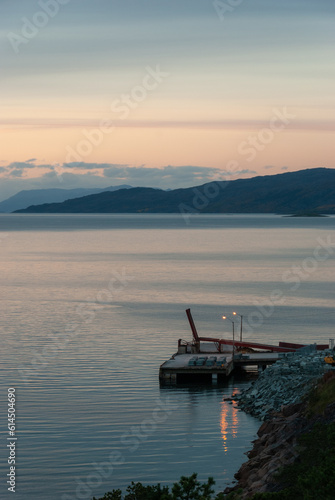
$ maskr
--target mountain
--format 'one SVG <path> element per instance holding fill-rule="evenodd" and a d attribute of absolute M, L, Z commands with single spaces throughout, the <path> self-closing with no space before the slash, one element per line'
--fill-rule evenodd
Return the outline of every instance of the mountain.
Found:
<path fill-rule="evenodd" d="M 45 203 L 60 203 L 66 200 L 80 197 L 91 194 L 95 194 L 107 191 L 114 191 L 120 189 L 128 189 L 132 187 L 128 185 L 122 185 L 118 186 L 113 186 L 106 188 L 96 188 L 58 189 L 47 189 L 25 190 L 21 191 L 9 198 L 1 202 L 0 203 L 0 213 L 8 213 L 27 208 L 33 204 L 39 205 Z"/>
<path fill-rule="evenodd" d="M 62 203 L 56 203 L 32 206 L 24 210 L 16 211 L 22 213 L 193 213 L 273 213 L 290 214 L 300 212 L 335 213 L 335 169 L 317 168 L 295 172 L 230 181 L 212 182 L 197 187 L 167 191 L 150 188 L 141 188 L 123 189 L 112 192 L 105 192 L 68 200 Z"/>

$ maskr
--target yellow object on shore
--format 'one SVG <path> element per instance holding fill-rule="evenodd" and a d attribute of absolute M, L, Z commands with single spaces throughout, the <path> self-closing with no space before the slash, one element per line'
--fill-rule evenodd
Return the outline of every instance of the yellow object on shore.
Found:
<path fill-rule="evenodd" d="M 335 365 L 334 357 L 332 356 L 326 356 L 324 359 L 325 362 L 332 365 Z"/>

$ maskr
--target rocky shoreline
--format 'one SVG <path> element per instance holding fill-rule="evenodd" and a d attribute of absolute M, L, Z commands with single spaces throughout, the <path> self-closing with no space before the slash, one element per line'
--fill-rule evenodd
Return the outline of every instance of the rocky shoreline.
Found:
<path fill-rule="evenodd" d="M 282 488 L 276 480 L 276 475 L 281 468 L 294 463 L 299 456 L 297 445 L 299 437 L 310 430 L 316 422 L 327 423 L 335 421 L 335 401 L 328 405 L 322 415 L 311 417 L 307 415 L 307 408 L 309 403 L 306 397 L 310 390 L 317 385 L 320 380 L 330 378 L 335 380 L 335 372 L 324 363 L 325 352 L 312 352 L 306 355 L 297 354 L 284 357 L 266 370 L 254 381 L 250 387 L 237 396 L 233 396 L 240 408 L 263 421 L 257 433 L 258 437 L 253 443 L 253 449 L 247 453 L 249 460 L 243 464 L 235 475 L 238 482 L 234 487 L 225 489 L 225 494 L 242 490 L 236 498 L 243 500 L 250 498 L 257 493 L 274 492 Z"/>
<path fill-rule="evenodd" d="M 262 420 L 269 419 L 272 413 L 280 411 L 281 407 L 300 402 L 301 400 L 314 384 L 316 379 L 322 376 L 329 368 L 324 361 L 324 357 L 328 351 L 313 351 L 307 354 L 293 353 L 288 353 L 271 366 L 261 373 L 249 388 L 234 396 L 234 399 L 238 401 L 239 408 Z"/>

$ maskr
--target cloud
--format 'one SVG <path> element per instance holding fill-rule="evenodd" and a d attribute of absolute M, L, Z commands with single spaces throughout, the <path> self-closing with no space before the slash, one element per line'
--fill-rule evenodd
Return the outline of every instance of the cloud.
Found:
<path fill-rule="evenodd" d="M 23 170 L 27 168 L 27 169 L 36 168 L 36 165 L 31 163 L 32 162 L 13 162 L 8 165 L 8 169 L 10 169 Z"/>
<path fill-rule="evenodd" d="M 44 173 L 41 177 L 34 179 L 34 188 L 50 188 L 48 187 L 66 189 L 88 187 L 86 188 L 103 187 L 107 187 L 111 184 L 109 180 L 108 184 L 103 177 L 91 171 L 84 173 L 73 173 L 62 170 L 62 168 L 53 168 L 48 172 Z"/>
<path fill-rule="evenodd" d="M 191 129 L 236 130 L 243 130 L 260 129 L 269 125 L 269 119 L 236 119 L 214 120 L 207 119 L 197 120 L 161 120 L 157 119 L 147 120 L 129 120 L 116 119 L 112 122 L 116 128 L 134 128 L 143 129 L 153 128 L 172 129 Z M 12 119 L 0 118 L 0 125 L 8 127 L 20 127 L 20 129 L 50 129 L 79 128 L 84 127 L 95 128 L 99 128 L 101 120 L 91 119 L 82 119 L 38 118 L 22 118 Z M 302 131 L 313 131 L 317 132 L 328 131 L 328 132 L 335 131 L 335 120 L 310 119 L 304 120 L 294 120 L 286 127 L 291 130 Z"/>
<path fill-rule="evenodd" d="M 232 174 L 221 169 L 198 166 L 173 166 L 169 165 L 161 168 L 151 168 L 143 166 L 135 167 L 126 167 L 122 168 L 118 167 L 110 166 L 104 169 L 104 176 L 118 182 L 124 182 L 134 185 L 158 187 L 165 189 L 169 188 L 184 187 L 188 187 L 192 185 L 197 185 L 212 181 L 214 176 L 227 177 Z"/>
<path fill-rule="evenodd" d="M 126 164 L 113 164 L 101 163 L 103 164 L 95 163 L 75 162 L 70 162 L 72 163 L 67 163 L 63 165 L 64 168 L 77 169 L 91 170 L 96 169 L 104 169 L 112 167 L 113 168 L 118 168 L 127 167 L 130 165 Z"/>
<path fill-rule="evenodd" d="M 13 169 L 10 173 L 11 176 L 16 177 L 22 177 L 23 173 L 23 170 L 21 169 Z"/>
<path fill-rule="evenodd" d="M 253 170 L 245 169 L 244 170 L 240 170 L 233 173 L 236 175 L 244 175 L 257 174 L 257 172 Z"/>

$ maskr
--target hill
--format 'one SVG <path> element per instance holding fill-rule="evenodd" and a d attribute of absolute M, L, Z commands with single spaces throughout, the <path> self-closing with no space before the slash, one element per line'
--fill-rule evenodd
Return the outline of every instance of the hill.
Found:
<path fill-rule="evenodd" d="M 326 213 L 331 214 L 335 213 L 335 169 L 317 168 L 288 173 L 229 181 L 212 182 L 197 187 L 167 191 L 150 188 L 141 188 L 123 189 L 113 192 L 105 192 L 68 200 L 62 203 L 52 203 L 36 206 L 31 206 L 24 210 L 16 211 L 22 213 L 195 213 L 271 213 L 290 214 L 300 212 Z"/>
<path fill-rule="evenodd" d="M 21 191 L 0 203 L 0 213 L 8 213 L 27 208 L 33 204 L 38 205 L 46 203 L 60 203 L 70 199 L 81 197 L 87 195 L 100 193 L 106 191 L 114 191 L 118 189 L 127 189 L 132 187 L 128 185 L 123 185 L 119 186 L 111 186 L 107 188 L 91 188 L 63 189 L 58 188 L 52 189 L 46 189 L 24 190 Z"/>

